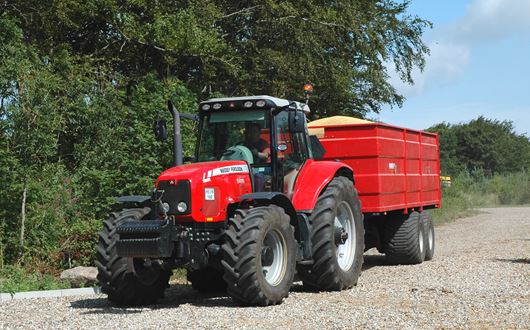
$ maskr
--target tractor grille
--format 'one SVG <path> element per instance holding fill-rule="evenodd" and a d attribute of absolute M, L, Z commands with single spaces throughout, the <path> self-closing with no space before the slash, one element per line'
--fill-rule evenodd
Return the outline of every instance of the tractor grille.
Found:
<path fill-rule="evenodd" d="M 161 198 L 162 202 L 168 203 L 170 207 L 168 214 L 173 215 L 185 215 L 191 213 L 191 194 L 190 181 L 186 180 L 180 180 L 175 184 L 171 181 L 160 181 L 156 192 L 158 196 L 156 197 Z M 187 210 L 184 212 L 179 212 L 177 209 L 177 204 L 184 201 L 187 205 Z"/>

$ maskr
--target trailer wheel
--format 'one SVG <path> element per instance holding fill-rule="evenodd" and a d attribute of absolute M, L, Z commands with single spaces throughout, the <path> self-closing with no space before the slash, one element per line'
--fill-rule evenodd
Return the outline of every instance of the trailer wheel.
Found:
<path fill-rule="evenodd" d="M 191 282 L 192 288 L 200 292 L 206 292 L 210 293 L 219 292 L 226 292 L 226 283 L 223 279 L 223 271 L 211 267 L 207 267 L 198 270 L 188 271 L 187 276 L 187 280 Z"/>
<path fill-rule="evenodd" d="M 111 213 L 110 217 L 104 222 L 104 228 L 100 231 L 98 243 L 96 247 L 96 258 L 95 263 L 98 269 L 98 274 L 97 278 L 101 286 L 103 292 L 107 294 L 109 301 L 118 306 L 131 306 L 146 305 L 155 303 L 159 298 L 163 297 L 164 290 L 169 286 L 168 282 L 171 274 L 170 272 L 161 268 L 154 264 L 151 266 L 145 266 L 143 260 L 120 257 L 117 255 L 116 244 L 118 237 L 116 230 L 117 226 L 127 221 L 139 220 L 149 213 L 149 208 L 125 209 L 120 212 Z"/>
<path fill-rule="evenodd" d="M 425 250 L 425 256 L 424 261 L 431 261 L 434 255 L 435 245 L 435 236 L 434 227 L 432 221 L 432 217 L 430 212 L 425 211 L 420 213 L 420 217 L 423 225 L 424 232 L 424 236 L 425 244 L 424 242 Z"/>
<path fill-rule="evenodd" d="M 417 264 L 422 263 L 425 257 L 425 242 L 423 224 L 420 218 L 420 214 L 414 211 L 408 215 L 402 215 L 397 218 L 387 218 L 385 224 L 385 251 L 387 262 L 394 264 Z"/>
<path fill-rule="evenodd" d="M 227 291 L 236 303 L 243 305 L 260 305 L 264 306 L 280 303 L 288 294 L 294 279 L 296 256 L 296 244 L 292 228 L 289 222 L 289 218 L 282 208 L 275 205 L 263 206 L 245 210 L 237 210 L 235 216 L 228 219 L 228 228 L 225 234 L 225 242 L 222 247 L 224 256 L 221 262 L 224 269 L 224 279 L 227 284 Z"/>
<path fill-rule="evenodd" d="M 361 272 L 363 262 L 364 244 L 364 226 L 360 203 L 357 192 L 350 180 L 344 177 L 338 177 L 333 179 L 318 199 L 314 210 L 310 218 L 313 261 L 311 266 L 299 265 L 299 274 L 305 286 L 311 289 L 335 291 L 346 289 L 356 285 Z"/>

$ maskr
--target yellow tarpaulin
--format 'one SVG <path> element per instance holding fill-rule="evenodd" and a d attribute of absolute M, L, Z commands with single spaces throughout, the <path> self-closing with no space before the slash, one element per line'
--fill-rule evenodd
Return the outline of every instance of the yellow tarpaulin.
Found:
<path fill-rule="evenodd" d="M 323 126 L 349 125 L 350 124 L 363 124 L 374 123 L 371 121 L 352 117 L 344 116 L 333 116 L 312 121 L 308 123 L 308 127 Z"/>
<path fill-rule="evenodd" d="M 323 127 L 330 126 L 353 125 L 358 124 L 365 124 L 374 123 L 371 121 L 352 117 L 344 116 L 333 116 L 312 121 L 308 123 L 308 129 L 310 135 L 315 135 L 320 138 L 323 138 L 325 134 L 325 128 Z"/>

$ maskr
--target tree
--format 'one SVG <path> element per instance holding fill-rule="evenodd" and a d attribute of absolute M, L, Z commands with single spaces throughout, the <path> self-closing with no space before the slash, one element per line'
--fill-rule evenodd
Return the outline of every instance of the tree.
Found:
<path fill-rule="evenodd" d="M 339 1 L 256 1 L 196 0 L 192 1 L 172 0 L 149 1 L 145 0 L 94 0 L 86 1 L 74 0 L 55 2 L 51 5 L 35 0 L 21 0 L 6 7 L 8 12 L 19 19 L 30 43 L 49 55 L 66 44 L 73 54 L 93 57 L 98 63 L 106 63 L 125 77 L 128 93 L 146 73 L 156 71 L 160 79 L 174 76 L 184 82 L 195 92 L 212 90 L 226 95 L 267 94 L 299 100 L 302 83 L 313 82 L 316 86 L 316 94 L 312 101 L 318 115 L 351 114 L 363 115 L 370 111 L 378 112 L 383 104 L 401 106 L 404 99 L 388 82 L 388 66 L 395 67 L 402 80 L 412 84 L 411 71 L 416 67 L 423 68 L 425 54 L 429 51 L 421 39 L 424 30 L 430 26 L 429 22 L 407 14 L 409 1 L 400 2 L 387 0 Z"/>
<path fill-rule="evenodd" d="M 516 172 L 530 169 L 530 141 L 527 136 L 518 134 L 514 131 L 513 122 L 494 120 L 481 116 L 467 123 L 453 125 L 445 123 L 436 125 L 428 129 L 429 131 L 438 132 L 440 137 L 440 151 L 442 172 L 455 175 L 463 170 L 472 171 L 478 169 L 483 170 L 487 174 Z"/>

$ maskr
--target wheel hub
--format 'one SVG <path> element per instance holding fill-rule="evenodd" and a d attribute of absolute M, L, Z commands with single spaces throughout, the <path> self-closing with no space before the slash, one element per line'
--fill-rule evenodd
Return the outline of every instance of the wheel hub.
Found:
<path fill-rule="evenodd" d="M 348 202 L 346 200 L 339 203 L 335 217 L 334 224 L 335 225 L 334 236 L 336 251 L 337 262 L 340 268 L 344 271 L 349 270 L 355 260 L 356 250 L 356 233 L 355 222 L 352 210 Z"/>
<path fill-rule="evenodd" d="M 286 244 L 285 240 L 280 232 L 276 230 L 272 230 L 266 234 L 261 251 L 261 263 L 265 280 L 271 285 L 274 286 L 278 285 L 284 277 L 287 267 L 287 263 Z"/>
<path fill-rule="evenodd" d="M 335 227 L 335 243 L 336 245 L 340 245 L 345 244 L 347 239 L 348 239 L 348 234 L 344 228 L 342 227 Z"/>
<path fill-rule="evenodd" d="M 263 266 L 271 266 L 273 262 L 274 258 L 274 256 L 272 248 L 268 246 L 264 246 L 262 249 L 261 253 L 262 263 Z"/>

